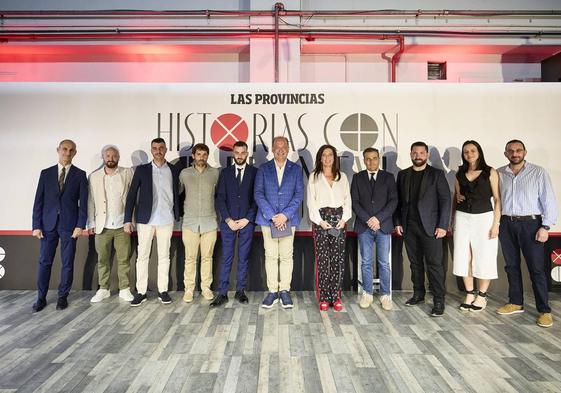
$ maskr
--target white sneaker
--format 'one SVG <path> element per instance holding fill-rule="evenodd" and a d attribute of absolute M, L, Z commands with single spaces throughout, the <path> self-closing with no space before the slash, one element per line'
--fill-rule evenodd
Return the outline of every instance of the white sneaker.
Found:
<path fill-rule="evenodd" d="M 393 306 L 393 304 L 392 299 L 390 295 L 382 295 L 380 298 L 380 302 L 383 309 L 387 311 L 391 310 Z"/>
<path fill-rule="evenodd" d="M 109 297 L 110 297 L 110 291 L 106 289 L 99 289 L 96 293 L 91 299 L 90 302 L 95 303 L 101 302 L 103 300 Z"/>
<path fill-rule="evenodd" d="M 362 296 L 360 300 L 359 305 L 361 308 L 365 309 L 369 308 L 373 301 L 373 295 L 369 294 L 365 292 Z"/>
<path fill-rule="evenodd" d="M 127 288 L 119 291 L 119 297 L 123 300 L 129 302 L 131 302 L 134 298 L 129 288 Z"/>

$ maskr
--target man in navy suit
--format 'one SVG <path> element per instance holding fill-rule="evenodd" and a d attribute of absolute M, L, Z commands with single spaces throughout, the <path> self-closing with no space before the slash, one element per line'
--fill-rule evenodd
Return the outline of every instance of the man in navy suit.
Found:
<path fill-rule="evenodd" d="M 397 182 L 399 201 L 394 217 L 395 228 L 398 235 L 403 235 L 408 256 L 410 260 L 414 294 L 405 304 L 411 306 L 424 302 L 425 290 L 425 262 L 431 291 L 434 299 L 431 315 L 437 317 L 443 315 L 445 306 L 445 297 L 442 238 L 446 235 L 449 226 L 451 199 L 447 182 L 443 171 L 432 167 L 426 163 L 429 157 L 428 146 L 423 142 L 416 142 L 411 145 L 410 155 L 413 166 L 398 172 Z"/>
<path fill-rule="evenodd" d="M 376 257 L 380 281 L 380 302 L 384 310 L 392 309 L 391 288 L 391 273 L 390 262 L 391 234 L 393 230 L 393 214 L 397 206 L 397 190 L 393 175 L 380 169 L 380 157 L 377 149 L 371 147 L 364 150 L 363 157 L 366 169 L 356 174 L 353 178 L 351 186 L 351 195 L 353 203 L 353 210 L 356 215 L 354 228 L 358 235 L 361 258 L 362 285 L 364 292 L 360 301 L 360 308 L 369 308 L 373 300 L 373 276 L 372 269 L 373 247 L 376 243 Z"/>
<path fill-rule="evenodd" d="M 168 293 L 170 260 L 170 244 L 175 221 L 179 220 L 179 173 L 177 168 L 166 161 L 165 156 L 167 149 L 164 138 L 155 138 L 151 143 L 151 152 L 153 156 L 153 161 L 147 164 L 140 165 L 136 168 L 126 200 L 124 220 L 124 231 L 131 234 L 133 229 L 132 224 L 133 210 L 135 214 L 138 238 L 138 245 L 136 269 L 137 281 L 136 280 L 137 293 L 131 303 L 132 307 L 139 306 L 147 300 L 146 292 L 148 285 L 148 268 L 152 242 L 155 233 L 157 239 L 158 259 L 158 297 L 163 304 L 169 304 L 172 300 Z"/>
<path fill-rule="evenodd" d="M 72 160 L 77 152 L 75 143 L 71 140 L 64 140 L 59 143 L 57 150 L 59 158 L 58 164 L 43 170 L 40 176 L 33 207 L 33 236 L 41 240 L 39 264 L 37 284 L 38 288 L 38 299 L 33 305 L 33 311 L 38 312 L 45 308 L 52 266 L 59 240 L 61 244 L 61 277 L 58 291 L 57 310 L 62 310 L 68 307 L 67 297 L 72 286 L 74 261 L 77 239 L 81 234 L 86 225 L 87 215 L 88 187 L 86 173 L 82 170 L 72 165 Z"/>
<path fill-rule="evenodd" d="M 304 190 L 301 167 L 287 159 L 289 148 L 287 137 L 278 136 L 273 139 L 273 149 L 274 158 L 260 167 L 256 176 L 254 191 L 254 195 L 258 208 L 256 223 L 261 226 L 264 241 L 265 253 L 265 265 L 269 292 L 262 303 L 262 307 L 271 308 L 280 299 L 283 308 L 293 308 L 293 303 L 289 292 L 291 283 L 293 266 L 293 244 L 295 229 L 300 224 L 300 216 L 299 209 L 303 199 Z"/>
<path fill-rule="evenodd" d="M 219 177 L 216 201 L 216 205 L 220 215 L 220 227 L 223 253 L 218 294 L 209 306 L 216 307 L 228 302 L 227 292 L 229 287 L 229 278 L 236 247 L 236 237 L 238 241 L 238 258 L 236 288 L 235 298 L 241 303 L 247 303 L 248 299 L 245 293 L 248 269 L 248 259 L 252 244 L 257 208 L 253 195 L 255 178 L 257 171 L 255 167 L 247 164 L 248 146 L 244 141 L 237 141 L 233 146 L 233 154 L 234 164 L 222 170 Z"/>

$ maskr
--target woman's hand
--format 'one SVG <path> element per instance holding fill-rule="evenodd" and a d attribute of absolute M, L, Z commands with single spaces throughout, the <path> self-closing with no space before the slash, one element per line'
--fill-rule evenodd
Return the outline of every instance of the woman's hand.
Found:
<path fill-rule="evenodd" d="M 346 221 L 342 219 L 341 219 L 337 225 L 336 228 L 339 229 L 344 229 L 345 225 L 346 225 Z"/>
<path fill-rule="evenodd" d="M 325 221 L 321 220 L 319 224 L 322 229 L 326 230 L 332 228 L 332 225 L 331 225 Z"/>

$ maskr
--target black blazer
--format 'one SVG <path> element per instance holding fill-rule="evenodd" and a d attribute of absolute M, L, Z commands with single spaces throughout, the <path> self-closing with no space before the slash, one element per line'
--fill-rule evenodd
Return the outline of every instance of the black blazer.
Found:
<path fill-rule="evenodd" d="M 354 174 L 351 186 L 352 209 L 356 216 L 354 225 L 354 229 L 358 234 L 362 233 L 368 229 L 367 221 L 374 215 L 380 222 L 380 230 L 384 233 L 388 234 L 392 232 L 394 228 L 392 217 L 398 202 L 396 184 L 393 175 L 380 169 L 377 176 L 373 194 L 371 190 L 368 173 L 367 169 Z"/>
<path fill-rule="evenodd" d="M 146 224 L 149 222 L 151 216 L 153 199 L 152 162 L 138 166 L 135 170 L 126 200 L 124 221 L 125 223 L 132 222 L 132 216 L 134 211 L 137 223 Z M 173 209 L 174 217 L 176 221 L 180 219 L 179 210 L 179 199 L 178 195 L 179 187 L 179 171 L 176 166 L 168 162 L 168 165 L 171 170 L 172 175 L 173 195 Z"/>
<path fill-rule="evenodd" d="M 220 214 L 220 221 L 223 222 L 228 218 L 235 220 L 244 218 L 248 219 L 250 223 L 254 223 L 257 210 L 257 206 L 254 197 L 254 186 L 257 170 L 254 166 L 246 165 L 241 185 L 239 185 L 236 176 L 236 169 L 235 165 L 230 165 L 221 171 L 218 182 L 217 191 L 216 204 L 217 210 Z"/>
<path fill-rule="evenodd" d="M 443 171 L 427 165 L 425 174 L 420 186 L 418 208 L 421 221 L 424 229 L 428 236 L 434 236 L 436 228 L 448 229 L 450 220 L 451 198 L 449 188 Z M 396 226 L 402 226 L 406 230 L 409 199 L 410 177 L 413 169 L 410 167 L 399 172 L 397 177 L 398 197 L 399 195 L 398 207 L 394 215 L 394 222 Z"/>

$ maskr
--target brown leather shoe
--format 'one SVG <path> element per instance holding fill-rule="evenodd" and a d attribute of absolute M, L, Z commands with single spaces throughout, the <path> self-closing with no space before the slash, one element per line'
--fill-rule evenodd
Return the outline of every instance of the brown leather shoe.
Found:
<path fill-rule="evenodd" d="M 540 313 L 538 317 L 536 322 L 538 326 L 546 328 L 550 327 L 553 325 L 553 321 L 552 314 L 550 313 Z"/>

